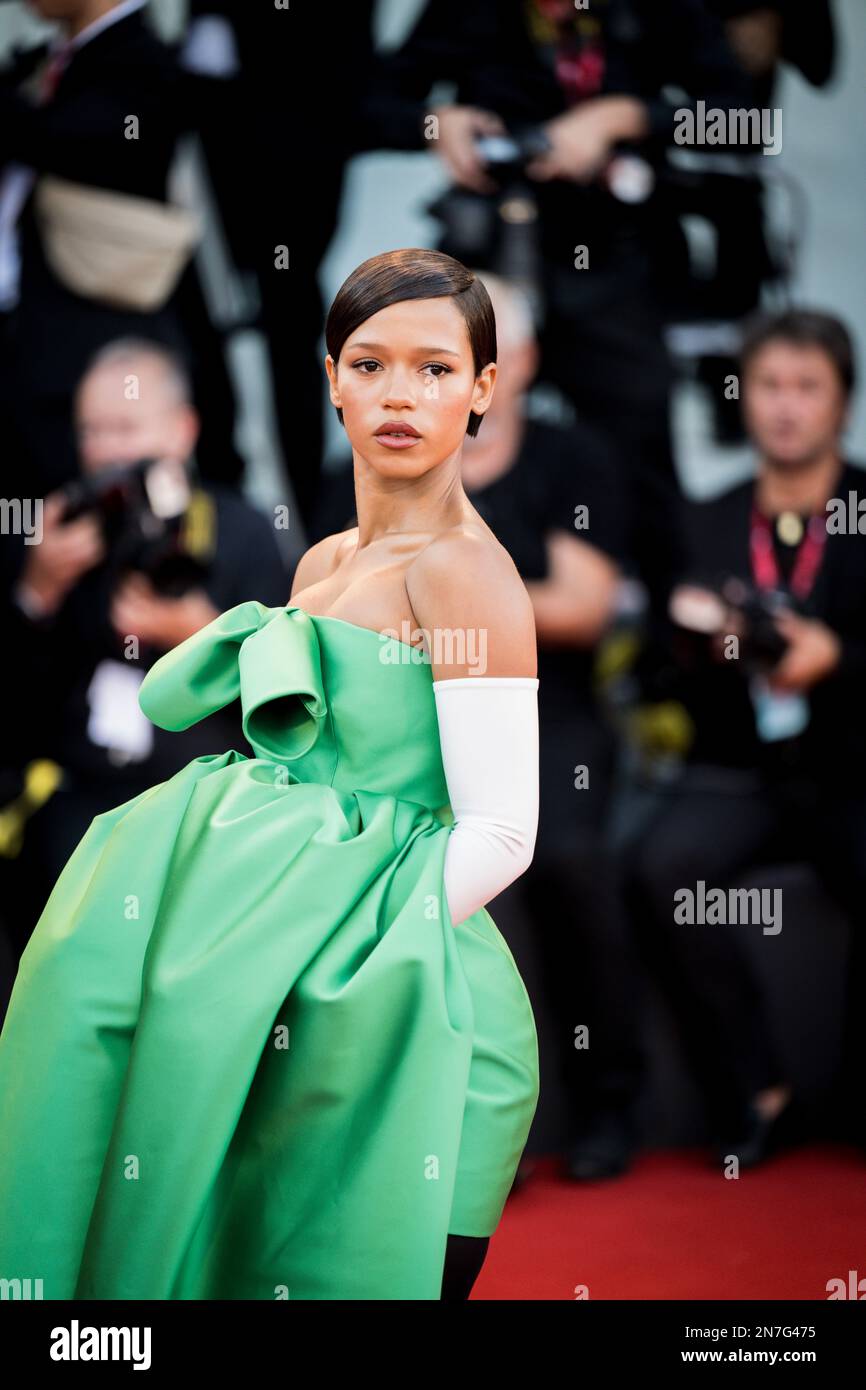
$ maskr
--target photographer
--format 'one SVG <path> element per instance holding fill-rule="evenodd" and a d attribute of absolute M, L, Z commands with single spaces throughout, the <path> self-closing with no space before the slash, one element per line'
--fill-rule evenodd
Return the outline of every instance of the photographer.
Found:
<path fill-rule="evenodd" d="M 12 710 L 7 708 L 7 764 L 50 758 L 63 770 L 60 788 L 26 824 L 19 886 L 42 898 L 93 817 L 168 777 L 196 756 L 244 747 L 235 706 L 181 733 L 169 734 L 152 726 L 138 708 L 138 686 L 151 663 L 226 609 L 249 598 L 274 606 L 286 602 L 287 577 L 268 521 L 228 489 L 198 486 L 190 460 L 199 430 L 182 364 L 158 344 L 122 339 L 100 350 L 79 385 L 74 408 L 82 478 L 44 500 L 40 543 L 25 546 L 7 615 L 11 643 L 20 660 Z M 22 928 L 29 932 L 38 917 L 38 904 L 29 896 L 22 903 Z"/>
<path fill-rule="evenodd" d="M 738 1152 L 742 1163 L 759 1161 L 791 1094 L 775 1058 L 762 991 L 734 930 L 716 926 L 703 931 L 674 921 L 674 892 L 698 879 L 723 890 L 748 868 L 779 856 L 809 861 L 848 915 L 853 929 L 840 1099 L 850 1114 L 851 1136 L 863 1142 L 859 1091 L 863 1045 L 858 1030 L 864 995 L 862 905 L 866 881 L 866 739 L 862 717 L 866 688 L 866 521 L 858 530 L 856 498 L 866 495 L 866 473 L 843 460 L 841 438 L 855 377 L 851 340 L 842 323 L 826 314 L 793 310 L 750 327 L 740 362 L 745 425 L 758 450 L 756 477 L 711 501 L 691 505 L 686 528 L 693 555 L 687 582 L 671 594 L 675 661 L 667 693 L 678 693 L 691 718 L 695 734 L 682 780 L 638 847 L 633 867 L 635 918 L 664 977 L 697 1077 L 702 1084 L 724 1153 Z"/>
<path fill-rule="evenodd" d="M 529 4 L 484 0 L 468 5 L 449 0 L 430 0 L 402 47 L 380 59 L 365 108 L 370 146 L 438 151 L 455 186 L 436 207 L 447 227 L 439 248 L 465 261 L 513 276 L 519 267 L 543 306 L 540 377 L 559 386 L 586 421 L 611 433 L 637 480 L 628 527 L 642 575 L 653 591 L 663 593 L 676 567 L 676 539 L 668 529 L 675 484 L 668 414 L 672 375 L 664 344 L 656 261 L 670 234 L 666 221 L 660 223 L 655 175 L 667 147 L 674 144 L 678 110 L 692 110 L 697 99 L 722 108 L 749 107 L 753 88 L 726 43 L 721 23 L 697 0 L 605 0 L 584 11 L 565 0 L 533 0 Z M 454 82 L 456 94 L 446 102 L 430 100 L 434 83 Z M 669 100 L 664 89 L 672 83 L 689 94 L 680 101 Z"/>

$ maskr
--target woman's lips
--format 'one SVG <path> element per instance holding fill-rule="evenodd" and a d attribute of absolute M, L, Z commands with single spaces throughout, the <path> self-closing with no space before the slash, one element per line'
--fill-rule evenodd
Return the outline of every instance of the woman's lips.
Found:
<path fill-rule="evenodd" d="M 394 449 L 401 449 L 410 447 L 421 442 L 421 436 L 417 435 L 401 435 L 390 433 L 381 433 L 374 436 L 377 441 L 389 448 Z"/>

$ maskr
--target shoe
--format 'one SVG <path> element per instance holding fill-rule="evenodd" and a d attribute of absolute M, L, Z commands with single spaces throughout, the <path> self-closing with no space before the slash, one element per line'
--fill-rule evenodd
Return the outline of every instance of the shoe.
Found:
<path fill-rule="evenodd" d="M 578 1138 L 571 1145 L 566 1156 L 564 1166 L 567 1177 L 574 1181 L 590 1181 L 618 1176 L 630 1168 L 636 1145 L 632 1122 L 626 1114 L 613 1112 L 598 1119 Z"/>
<path fill-rule="evenodd" d="M 723 1141 L 717 1141 L 715 1148 L 717 1160 L 722 1167 L 726 1167 L 732 1155 L 738 1157 L 740 1169 L 755 1167 L 790 1141 L 794 1135 L 792 1102 L 790 1099 L 773 1118 L 765 1117 L 751 1102 L 741 1124 L 736 1126 L 736 1136 Z"/>

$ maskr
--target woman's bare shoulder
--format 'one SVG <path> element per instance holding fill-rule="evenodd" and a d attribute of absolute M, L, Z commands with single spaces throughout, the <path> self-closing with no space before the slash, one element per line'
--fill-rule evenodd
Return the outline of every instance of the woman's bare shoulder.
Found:
<path fill-rule="evenodd" d="M 406 571 L 406 589 L 413 612 L 424 631 L 455 631 L 471 634 L 476 644 L 482 640 L 487 653 L 487 674 L 491 676 L 537 676 L 536 632 L 531 598 L 509 553 L 487 528 L 465 522 L 435 537 L 415 558 Z M 448 679 L 465 673 L 459 670 L 437 671 L 434 664 L 434 679 Z"/>
<path fill-rule="evenodd" d="M 357 542 L 358 527 L 330 535 L 315 543 L 304 552 L 297 564 L 292 582 L 291 597 L 327 578 L 333 571 L 343 554 Z"/>

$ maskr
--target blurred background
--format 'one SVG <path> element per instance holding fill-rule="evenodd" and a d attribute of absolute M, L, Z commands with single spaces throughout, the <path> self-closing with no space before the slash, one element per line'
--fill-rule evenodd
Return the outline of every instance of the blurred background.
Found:
<path fill-rule="evenodd" d="M 862 134 L 866 117 L 866 12 L 860 0 L 507 0 L 377 0 L 339 8 L 207 0 L 0 0 L 0 419 L 4 457 L 3 610 L 7 653 L 0 783 L 3 999 L 55 878 L 92 818 L 217 747 L 245 747 L 235 708 L 173 736 L 152 728 L 138 711 L 137 688 L 151 662 L 224 609 L 248 598 L 285 604 L 298 558 L 312 542 L 355 523 L 350 449 L 326 393 L 324 316 L 343 279 L 366 258 L 397 247 L 433 247 L 459 258 L 485 279 L 497 314 L 500 374 L 494 408 L 464 454 L 466 493 L 512 554 L 536 606 L 542 730 L 542 813 L 534 868 L 490 906 L 533 996 L 542 1053 L 542 1097 L 518 1183 L 549 1170 L 577 1185 L 622 1177 L 642 1154 L 699 1146 L 757 1168 L 780 1150 L 864 1143 L 859 1103 L 866 840 L 862 698 L 866 681 L 866 555 L 855 517 L 841 537 L 824 524 L 829 501 L 857 490 L 866 453 L 866 409 L 857 374 L 866 332 Z M 694 884 L 782 892 L 784 931 L 673 921 L 673 892 Z M 678 138 L 683 111 L 699 123 L 711 111 L 757 114 L 722 141 Z M 734 633 L 743 659 L 726 663 L 720 642 Z"/>

